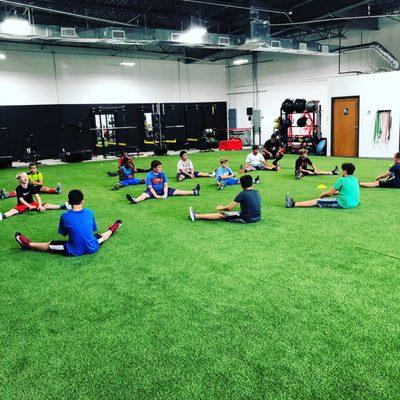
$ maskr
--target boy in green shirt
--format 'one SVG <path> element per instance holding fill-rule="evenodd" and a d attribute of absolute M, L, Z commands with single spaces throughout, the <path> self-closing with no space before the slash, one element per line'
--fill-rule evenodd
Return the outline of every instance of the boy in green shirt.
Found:
<path fill-rule="evenodd" d="M 317 206 L 321 208 L 341 208 L 348 209 L 357 207 L 359 203 L 359 182 L 353 175 L 355 171 L 355 166 L 351 163 L 343 163 L 341 167 L 342 169 L 342 177 L 338 179 L 330 190 L 320 195 L 320 198 L 301 202 L 295 202 L 287 193 L 285 205 L 287 208 L 300 207 L 313 207 Z"/>

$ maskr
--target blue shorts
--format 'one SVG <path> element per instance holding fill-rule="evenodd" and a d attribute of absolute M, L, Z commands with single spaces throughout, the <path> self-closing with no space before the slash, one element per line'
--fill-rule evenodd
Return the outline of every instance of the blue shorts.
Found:
<path fill-rule="evenodd" d="M 338 202 L 337 198 L 324 198 L 322 199 L 318 199 L 317 202 L 317 206 L 321 208 L 341 208 L 341 207 Z"/>
<path fill-rule="evenodd" d="M 178 172 L 176 176 L 176 177 L 178 180 L 181 175 L 185 176 L 185 178 L 183 179 L 189 178 L 189 173 Z M 195 178 L 197 178 L 199 174 L 199 172 L 198 171 L 194 171 L 194 173 L 193 173 Z"/>
<path fill-rule="evenodd" d="M 176 189 L 170 188 L 168 188 L 168 197 L 174 195 Z M 149 195 L 149 198 L 155 198 L 153 194 L 151 193 L 149 189 L 148 189 L 143 193 L 147 193 L 145 194 Z M 156 194 L 163 197 L 164 193 L 163 191 L 157 192 L 156 190 Z"/>
<path fill-rule="evenodd" d="M 128 178 L 130 179 L 126 179 L 122 180 L 119 182 L 121 186 L 124 186 L 135 185 L 139 184 L 143 182 L 143 179 L 133 178 Z"/>
<path fill-rule="evenodd" d="M 239 183 L 239 180 L 235 178 L 230 178 L 226 179 L 222 180 L 222 179 L 216 181 L 219 183 L 224 183 L 226 185 L 235 185 Z"/>

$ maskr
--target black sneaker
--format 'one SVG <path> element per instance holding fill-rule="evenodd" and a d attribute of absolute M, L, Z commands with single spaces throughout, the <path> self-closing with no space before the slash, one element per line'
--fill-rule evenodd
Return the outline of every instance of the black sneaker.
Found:
<path fill-rule="evenodd" d="M 292 208 L 296 205 L 295 204 L 294 200 L 290 197 L 288 193 L 286 193 L 285 198 L 285 207 L 288 208 Z"/>
<path fill-rule="evenodd" d="M 303 176 L 303 175 L 300 171 L 296 171 L 295 176 L 296 180 L 300 180 Z"/>
<path fill-rule="evenodd" d="M 117 220 L 107 229 L 110 230 L 112 233 L 113 234 L 120 228 L 122 224 L 122 220 Z"/>
<path fill-rule="evenodd" d="M 107 175 L 111 177 L 114 177 L 120 175 L 116 172 L 107 172 Z"/>
<path fill-rule="evenodd" d="M 192 191 L 194 196 L 199 196 L 200 192 L 200 184 L 197 184 L 195 188 Z"/>
<path fill-rule="evenodd" d="M 114 191 L 118 190 L 123 186 L 119 183 L 117 183 L 113 186 L 112 190 Z"/>
<path fill-rule="evenodd" d="M 338 166 L 334 166 L 336 167 L 332 170 L 332 174 L 334 175 L 338 175 L 339 171 Z"/>
<path fill-rule="evenodd" d="M 260 182 L 260 176 L 258 176 L 254 179 L 253 183 L 255 184 L 259 184 Z"/>
<path fill-rule="evenodd" d="M 137 202 L 134 197 L 129 194 L 127 194 L 126 197 L 128 201 L 132 204 L 137 204 Z"/>
<path fill-rule="evenodd" d="M 5 189 L 1 189 L 0 192 L 0 199 L 2 200 L 6 198 L 7 196 L 6 197 L 6 193 Z"/>

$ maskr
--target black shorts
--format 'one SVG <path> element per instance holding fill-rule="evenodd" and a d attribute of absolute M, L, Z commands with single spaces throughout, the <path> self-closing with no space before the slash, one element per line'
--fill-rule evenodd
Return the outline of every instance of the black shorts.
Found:
<path fill-rule="evenodd" d="M 66 250 L 66 246 L 67 241 L 51 241 L 49 245 L 50 251 L 51 253 L 64 255 L 68 255 Z M 101 235 L 99 234 L 95 234 L 94 236 L 98 241 L 99 245 L 102 245 L 104 241 Z"/>
<path fill-rule="evenodd" d="M 240 212 L 226 212 L 224 211 L 221 213 L 225 215 L 224 221 L 228 222 L 232 222 L 246 224 L 254 222 L 257 222 L 255 221 L 250 221 L 243 218 Z"/>
<path fill-rule="evenodd" d="M 379 187 L 382 188 L 396 188 L 400 189 L 400 187 L 399 183 L 396 182 L 395 179 L 391 179 L 391 180 L 384 181 L 380 181 L 379 183 Z"/>

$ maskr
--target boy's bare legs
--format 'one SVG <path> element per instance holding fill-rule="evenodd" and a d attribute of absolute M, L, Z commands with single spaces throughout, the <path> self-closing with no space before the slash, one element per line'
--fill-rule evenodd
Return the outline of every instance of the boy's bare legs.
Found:
<path fill-rule="evenodd" d="M 373 182 L 361 182 L 358 184 L 362 187 L 370 188 L 379 187 L 379 181 L 375 181 Z"/>
<path fill-rule="evenodd" d="M 196 219 L 201 220 L 221 220 L 225 219 L 225 215 L 221 213 L 220 213 L 200 214 L 196 213 Z"/>
<path fill-rule="evenodd" d="M 10 210 L 2 215 L 4 215 L 4 217 L 8 218 L 18 214 L 20 213 L 15 209 L 12 209 Z"/>
<path fill-rule="evenodd" d="M 311 200 L 299 202 L 296 201 L 294 207 L 315 207 L 317 204 L 317 200 L 319 199 L 313 199 L 315 200 Z"/>
<path fill-rule="evenodd" d="M 44 243 L 40 243 L 30 242 L 29 245 L 29 249 L 32 250 L 44 252 L 49 252 L 50 250 L 50 242 Z"/>
<path fill-rule="evenodd" d="M 49 204 L 47 203 L 42 206 L 47 210 L 58 210 L 62 208 L 63 207 L 59 205 Z"/>
<path fill-rule="evenodd" d="M 185 196 L 194 195 L 194 192 L 192 191 L 188 191 L 180 190 L 176 189 L 173 195 L 174 196 Z"/>

